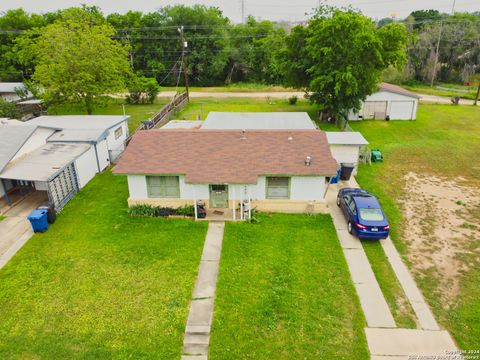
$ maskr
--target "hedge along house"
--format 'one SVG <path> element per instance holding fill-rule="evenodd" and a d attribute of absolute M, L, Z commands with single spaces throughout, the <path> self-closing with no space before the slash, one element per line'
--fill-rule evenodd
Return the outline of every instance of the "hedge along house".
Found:
<path fill-rule="evenodd" d="M 192 205 L 201 200 L 206 204 L 207 210 L 231 214 L 231 219 L 235 220 L 244 216 L 243 205 L 263 211 L 280 212 L 310 212 L 314 213 L 326 211 L 325 195 L 326 189 L 326 178 L 335 174 L 338 165 L 331 155 L 325 133 L 319 130 L 212 130 L 159 129 L 136 133 L 113 172 L 128 177 L 129 196 L 128 205 L 147 204 L 156 206 L 177 208 L 186 205 Z"/>
<path fill-rule="evenodd" d="M 349 120 L 415 120 L 420 96 L 396 85 L 385 83 L 380 83 L 378 91 L 368 96 L 362 104 L 361 110 L 357 113 L 352 111 L 349 115 Z"/>

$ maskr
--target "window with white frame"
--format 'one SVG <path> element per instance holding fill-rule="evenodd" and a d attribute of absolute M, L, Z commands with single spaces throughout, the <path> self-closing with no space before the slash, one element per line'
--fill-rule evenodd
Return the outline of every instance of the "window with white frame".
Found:
<path fill-rule="evenodd" d="M 147 184 L 147 193 L 150 198 L 179 198 L 180 194 L 179 185 L 179 176 L 146 176 Z"/>
<path fill-rule="evenodd" d="M 123 130 L 121 126 L 120 127 L 116 129 L 114 133 L 115 139 L 115 140 L 119 139 L 122 135 L 123 134 Z"/>
<path fill-rule="evenodd" d="M 290 195 L 290 177 L 266 177 L 266 198 L 271 199 L 289 199 Z"/>

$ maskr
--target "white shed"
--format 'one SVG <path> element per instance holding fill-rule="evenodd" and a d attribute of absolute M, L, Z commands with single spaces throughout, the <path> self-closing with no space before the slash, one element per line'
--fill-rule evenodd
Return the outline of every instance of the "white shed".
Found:
<path fill-rule="evenodd" d="M 333 157 L 339 164 L 344 163 L 350 163 L 355 164 L 355 168 L 353 174 L 357 174 L 360 151 L 364 146 L 368 145 L 368 141 L 358 132 L 326 132 L 327 140 Z"/>
<path fill-rule="evenodd" d="M 365 119 L 384 120 L 415 120 L 418 106 L 419 96 L 399 86 L 386 83 L 379 84 L 379 90 L 366 98 L 366 99 L 358 113 L 351 112 L 349 115 L 349 120 L 361 120 Z"/>

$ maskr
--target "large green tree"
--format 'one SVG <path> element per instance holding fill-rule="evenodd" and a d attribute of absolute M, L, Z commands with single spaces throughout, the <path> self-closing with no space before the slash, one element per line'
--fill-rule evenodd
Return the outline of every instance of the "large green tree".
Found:
<path fill-rule="evenodd" d="M 311 101 L 318 104 L 327 112 L 335 116 L 346 118 L 348 111 L 352 109 L 358 110 L 365 98 L 376 90 L 381 77 L 381 72 L 390 65 L 398 66 L 405 62 L 407 35 L 403 24 L 396 23 L 388 24 L 377 30 L 374 21 L 351 9 L 322 8 L 308 24 L 308 26 L 295 28 L 287 40 L 287 45 L 282 54 L 284 61 L 282 66 L 286 85 L 298 87 L 305 89 Z"/>
<path fill-rule="evenodd" d="M 42 96 L 48 103 L 79 103 L 83 104 L 88 114 L 92 113 L 94 106 L 102 100 L 104 95 L 116 91 L 123 91 L 126 87 L 126 82 L 132 75 L 131 68 L 128 58 L 128 49 L 113 39 L 114 30 L 93 8 L 71 8 L 61 14 L 60 18 L 43 29 L 42 35 L 35 39 L 32 45 L 27 45 L 36 65 L 32 80 L 43 89 Z"/>

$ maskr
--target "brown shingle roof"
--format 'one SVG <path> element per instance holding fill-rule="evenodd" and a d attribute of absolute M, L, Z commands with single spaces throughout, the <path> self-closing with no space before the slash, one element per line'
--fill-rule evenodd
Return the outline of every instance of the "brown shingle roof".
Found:
<path fill-rule="evenodd" d="M 177 174 L 186 176 L 186 181 L 190 183 L 256 183 L 258 175 L 332 175 L 336 173 L 337 165 L 330 152 L 325 133 L 319 130 L 259 130 L 242 132 L 238 130 L 193 130 L 160 129 L 137 132 L 133 137 L 113 172 L 119 174 Z M 307 156 L 311 156 L 311 165 L 307 167 L 304 163 Z"/>
<path fill-rule="evenodd" d="M 382 90 L 400 94 L 403 95 L 409 96 L 411 97 L 420 98 L 419 95 L 418 95 L 403 88 L 397 85 L 392 84 L 388 83 L 381 83 L 379 86 L 380 90 Z"/>

